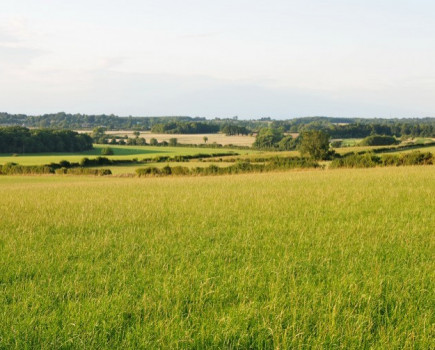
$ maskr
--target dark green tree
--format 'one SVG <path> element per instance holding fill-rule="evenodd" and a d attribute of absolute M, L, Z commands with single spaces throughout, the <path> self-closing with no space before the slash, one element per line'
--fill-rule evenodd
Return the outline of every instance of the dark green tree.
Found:
<path fill-rule="evenodd" d="M 283 133 L 280 129 L 276 128 L 262 128 L 257 135 L 254 143 L 253 146 L 260 149 L 263 148 L 276 148 L 278 147 L 278 143 L 283 139 Z"/>
<path fill-rule="evenodd" d="M 169 145 L 173 147 L 176 146 L 177 146 L 178 142 L 177 138 L 170 138 L 169 141 Z"/>
<path fill-rule="evenodd" d="M 105 147 L 107 148 L 103 148 L 101 151 L 101 155 L 113 155 L 114 153 L 113 149 L 109 147 Z"/>
<path fill-rule="evenodd" d="M 301 134 L 301 142 L 299 147 L 299 151 L 303 154 L 309 154 L 313 159 L 318 160 L 325 160 L 330 158 L 331 154 L 329 140 L 330 136 L 326 133 L 322 131 L 312 130 L 310 131 L 306 131 Z"/>

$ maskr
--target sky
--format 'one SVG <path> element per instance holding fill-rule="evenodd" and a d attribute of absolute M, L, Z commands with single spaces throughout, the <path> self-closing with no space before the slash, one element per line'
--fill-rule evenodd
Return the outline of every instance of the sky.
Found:
<path fill-rule="evenodd" d="M 36 114 L 56 112 L 145 116 L 184 115 L 212 118 L 237 116 L 241 119 L 268 117 L 280 119 L 307 116 L 358 117 L 435 117 L 435 2 L 431 0 L 223 0 L 216 1 L 182 0 L 0 0 L 0 112 Z"/>

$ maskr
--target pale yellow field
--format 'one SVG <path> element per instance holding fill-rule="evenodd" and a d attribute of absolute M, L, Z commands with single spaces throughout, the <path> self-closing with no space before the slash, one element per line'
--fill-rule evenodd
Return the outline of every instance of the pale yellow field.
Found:
<path fill-rule="evenodd" d="M 226 145 L 232 144 L 239 146 L 251 146 L 255 140 L 255 136 L 227 136 L 224 134 L 219 133 L 213 134 L 157 134 L 149 132 L 141 132 L 139 137 L 144 137 L 148 143 L 151 138 L 156 138 L 160 142 L 164 141 L 168 141 L 172 138 L 177 138 L 178 142 L 184 144 L 204 144 L 204 136 L 208 138 L 207 143 L 213 143 L 215 142 L 219 144 Z M 128 131 L 122 130 L 120 131 L 107 131 L 106 134 L 111 135 L 119 136 L 123 136 L 128 135 L 129 137 L 133 137 L 133 131 Z M 78 131 L 81 132 L 90 132 L 88 131 Z"/>

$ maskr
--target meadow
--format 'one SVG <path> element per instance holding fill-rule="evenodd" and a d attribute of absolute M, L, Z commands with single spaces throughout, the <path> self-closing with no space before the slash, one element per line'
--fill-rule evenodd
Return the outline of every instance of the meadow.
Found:
<path fill-rule="evenodd" d="M 435 347 L 435 182 L 433 165 L 417 167 L 294 171 L 277 173 L 211 177 L 147 178 L 32 176 L 0 176 L 0 348 L 122 348 L 243 349 L 330 348 L 429 349 Z"/>
<path fill-rule="evenodd" d="M 103 148 L 109 147 L 114 151 L 114 155 L 108 156 L 104 156 L 113 159 L 131 159 L 136 158 L 140 159 L 158 156 L 192 155 L 200 153 L 204 154 L 225 153 L 233 151 L 233 152 L 246 155 L 257 152 L 250 149 L 245 149 L 241 150 L 224 148 L 189 147 L 136 146 L 104 145 L 95 144 L 93 150 L 76 153 L 47 153 L 25 154 L 12 155 L 10 154 L 0 154 L 0 164 L 4 164 L 8 162 L 13 162 L 22 165 L 42 165 L 52 163 L 57 163 L 63 160 L 71 162 L 78 162 L 85 157 L 92 158 L 100 156 Z"/>

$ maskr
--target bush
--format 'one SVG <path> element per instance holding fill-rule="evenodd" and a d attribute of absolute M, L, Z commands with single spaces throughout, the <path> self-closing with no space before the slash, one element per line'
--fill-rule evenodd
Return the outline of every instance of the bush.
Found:
<path fill-rule="evenodd" d="M 161 169 L 153 167 L 142 168 L 136 169 L 136 172 L 139 177 L 144 176 L 158 176 L 181 175 L 216 175 L 233 174 L 270 171 L 287 169 L 302 168 L 315 168 L 320 167 L 318 163 L 311 159 L 293 157 L 285 158 L 277 158 L 273 159 L 269 158 L 266 159 L 266 164 L 254 164 L 246 160 L 237 160 L 234 164 L 227 167 L 219 167 L 213 164 L 212 164 L 207 167 L 197 167 L 190 169 L 186 167 L 179 166 L 171 167 L 167 165 Z"/>
<path fill-rule="evenodd" d="M 380 157 L 372 153 L 358 154 L 352 154 L 343 158 L 335 159 L 331 162 L 330 167 L 335 168 L 345 167 L 350 168 L 365 168 L 379 166 L 389 166 L 424 165 L 429 165 L 433 164 L 433 154 L 429 152 L 423 153 L 418 151 L 410 153 L 397 155 L 392 155 L 390 154 Z"/>
<path fill-rule="evenodd" d="M 172 175 L 189 175 L 190 173 L 190 172 L 189 168 L 180 166 L 175 166 L 171 168 Z"/>
<path fill-rule="evenodd" d="M 170 175 L 172 174 L 171 167 L 168 165 L 167 165 L 161 169 L 161 173 L 164 175 Z"/>
<path fill-rule="evenodd" d="M 342 167 L 351 168 L 363 168 L 374 167 L 381 164 L 381 158 L 372 153 L 366 153 L 361 155 L 357 154 L 352 154 L 346 157 L 333 160 L 330 165 L 331 168 L 338 168 Z"/>
<path fill-rule="evenodd" d="M 91 162 L 89 158 L 85 157 L 86 158 L 82 158 L 79 164 L 82 168 L 83 167 L 89 166 Z"/>
<path fill-rule="evenodd" d="M 7 163 L 0 167 L 0 173 L 6 175 L 21 175 L 44 174 L 49 174 L 54 173 L 54 170 L 48 166 L 43 165 L 37 166 L 27 166 L 19 165 L 15 163 Z"/>
<path fill-rule="evenodd" d="M 161 170 L 155 167 L 145 167 L 147 168 L 142 168 L 136 169 L 136 173 L 139 177 L 144 176 L 157 176 L 161 175 Z"/>
<path fill-rule="evenodd" d="M 71 167 L 71 163 L 70 162 L 65 160 L 61 160 L 59 163 L 59 165 L 60 167 L 69 168 Z"/>
<path fill-rule="evenodd" d="M 104 176 L 111 175 L 112 173 L 110 169 L 93 169 L 85 168 L 79 167 L 81 168 L 69 168 L 71 169 L 61 168 L 56 170 L 56 174 L 81 175 L 85 175 Z"/>
<path fill-rule="evenodd" d="M 395 139 L 395 138 L 391 136 L 372 135 L 363 139 L 360 143 L 361 146 L 375 146 L 392 145 L 400 143 Z"/>
<path fill-rule="evenodd" d="M 399 161 L 399 165 L 432 165 L 433 163 L 433 154 L 429 152 L 423 153 L 422 153 L 418 151 L 417 151 L 409 153 L 403 154 L 399 157 L 398 163 Z"/>
<path fill-rule="evenodd" d="M 114 155 L 114 152 L 112 148 L 108 147 L 104 148 L 101 151 L 101 155 Z"/>

